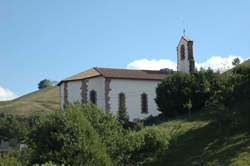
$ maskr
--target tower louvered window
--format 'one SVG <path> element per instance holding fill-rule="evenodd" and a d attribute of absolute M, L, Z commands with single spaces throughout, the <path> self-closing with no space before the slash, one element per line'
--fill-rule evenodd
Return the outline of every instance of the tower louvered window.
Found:
<path fill-rule="evenodd" d="M 180 51 L 181 59 L 181 60 L 185 59 L 185 49 L 184 45 L 181 45 Z"/>

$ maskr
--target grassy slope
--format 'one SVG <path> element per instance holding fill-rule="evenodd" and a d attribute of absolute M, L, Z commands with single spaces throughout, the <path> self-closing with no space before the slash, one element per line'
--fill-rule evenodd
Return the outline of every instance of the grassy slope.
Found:
<path fill-rule="evenodd" d="M 250 166 L 250 126 L 246 126 L 240 130 L 239 129 L 233 130 L 228 130 L 226 126 L 220 130 L 213 120 L 216 115 L 214 110 L 207 110 L 201 113 L 197 113 L 190 116 L 184 116 L 165 122 L 161 122 L 157 125 L 164 127 L 168 133 L 177 134 L 175 138 L 170 141 L 170 145 L 168 151 L 161 157 L 159 161 L 156 165 L 158 166 L 162 165 L 173 166 Z M 239 101 L 233 105 L 232 111 L 241 110 L 250 111 L 250 101 Z M 250 66 L 250 59 L 239 65 L 241 66 Z"/>
<path fill-rule="evenodd" d="M 49 88 L 48 88 L 33 92 L 23 96 L 11 101 L 4 101 L 0 102 L 0 113 L 4 113 L 18 115 L 22 115 L 27 116 L 42 113 L 44 112 L 47 113 L 57 109 L 59 109 L 59 88 L 57 87 L 51 87 Z"/>
<path fill-rule="evenodd" d="M 241 64 L 239 65 L 246 66 L 250 66 L 250 59 L 249 59 L 245 61 Z"/>
<path fill-rule="evenodd" d="M 161 123 L 157 125 L 164 127 L 168 133 L 178 134 L 176 138 L 171 140 L 168 152 L 164 154 L 156 165 L 183 166 L 250 166 L 250 139 L 249 126 L 245 126 L 245 129 L 239 130 L 227 130 L 224 128 L 220 131 L 217 126 L 213 121 L 215 115 L 212 110 L 201 113 L 197 113 L 193 115 L 180 117 L 176 119 Z M 236 103 L 233 109 L 250 109 L 250 104 L 246 102 Z"/>

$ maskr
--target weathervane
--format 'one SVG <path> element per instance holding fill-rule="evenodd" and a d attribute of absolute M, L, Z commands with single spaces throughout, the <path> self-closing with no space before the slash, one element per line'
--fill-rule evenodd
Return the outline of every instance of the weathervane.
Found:
<path fill-rule="evenodd" d="M 183 30 L 183 36 L 185 36 L 186 30 L 185 32 L 185 27 Z"/>

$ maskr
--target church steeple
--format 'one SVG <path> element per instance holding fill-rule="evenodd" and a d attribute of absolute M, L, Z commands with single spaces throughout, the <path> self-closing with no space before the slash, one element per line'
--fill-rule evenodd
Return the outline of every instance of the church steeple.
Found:
<path fill-rule="evenodd" d="M 189 73 L 193 71 L 194 71 L 195 67 L 194 59 L 193 54 L 193 41 L 189 39 L 189 38 L 183 35 L 181 38 L 179 43 L 177 47 L 177 71 L 181 71 L 184 72 Z"/>

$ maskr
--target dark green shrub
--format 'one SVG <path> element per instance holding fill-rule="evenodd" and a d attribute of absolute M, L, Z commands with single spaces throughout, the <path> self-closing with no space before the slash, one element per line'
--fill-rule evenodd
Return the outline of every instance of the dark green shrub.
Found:
<path fill-rule="evenodd" d="M 159 111 L 163 113 L 167 117 L 172 117 L 181 114 L 195 111 L 199 110 L 204 107 L 210 97 L 213 93 L 213 86 L 215 85 L 216 81 L 219 76 L 219 73 L 215 73 L 211 70 L 206 70 L 200 69 L 202 70 L 198 71 L 189 74 L 181 72 L 177 72 L 167 77 L 157 86 L 156 91 L 156 98 L 155 100 L 158 106 Z"/>
<path fill-rule="evenodd" d="M 122 104 L 118 111 L 117 118 L 119 122 L 120 120 L 120 124 L 121 122 L 124 128 L 128 128 L 130 125 L 129 121 L 129 117 L 126 110 L 126 107 Z"/>
<path fill-rule="evenodd" d="M 157 86 L 156 91 L 156 98 L 155 100 L 158 106 L 159 111 L 163 113 L 164 115 L 169 117 L 176 116 L 177 114 L 185 112 L 185 110 L 183 106 L 183 104 L 187 103 L 190 97 L 190 93 L 192 93 L 192 90 L 190 86 L 192 82 L 192 78 L 191 75 L 181 72 L 177 72 L 167 77 Z"/>
<path fill-rule="evenodd" d="M 41 164 L 50 161 L 57 164 L 74 165 L 91 165 L 95 166 L 104 165 L 111 165 L 111 161 L 106 153 L 106 149 L 99 139 L 98 135 L 88 122 L 83 113 L 82 110 L 77 107 L 66 107 L 64 111 L 56 112 L 50 114 L 42 117 L 38 120 L 34 127 L 28 135 L 27 143 L 30 150 L 31 151 L 30 162 L 32 164 L 36 163 Z"/>
<path fill-rule="evenodd" d="M 169 137 L 164 129 L 160 127 L 148 127 L 136 132 L 130 132 L 125 138 L 125 140 L 121 146 L 124 152 L 124 154 L 123 161 L 124 165 L 134 165 L 138 166 L 143 165 L 149 165 L 152 163 L 156 162 L 160 155 L 166 152 L 168 145 Z"/>
<path fill-rule="evenodd" d="M 9 115 L 1 114 L 0 119 L 0 143 L 1 141 L 2 140 L 7 141 L 11 139 L 15 139 L 19 141 L 23 140 L 25 136 L 33 124 L 35 120 L 38 117 L 28 117 Z"/>
<path fill-rule="evenodd" d="M 84 105 L 75 105 L 77 106 L 68 105 L 68 107 L 77 107 L 82 110 L 82 111 L 84 115 L 98 134 L 100 139 L 102 143 L 106 145 L 107 149 L 107 152 L 109 155 L 114 161 L 119 163 L 122 159 L 123 154 L 122 153 L 121 149 L 120 144 L 122 144 L 124 137 L 128 131 L 123 128 L 122 124 L 118 121 L 116 119 L 111 113 L 105 113 L 101 110 L 95 105 L 93 104 L 89 104 L 88 106 Z"/>

